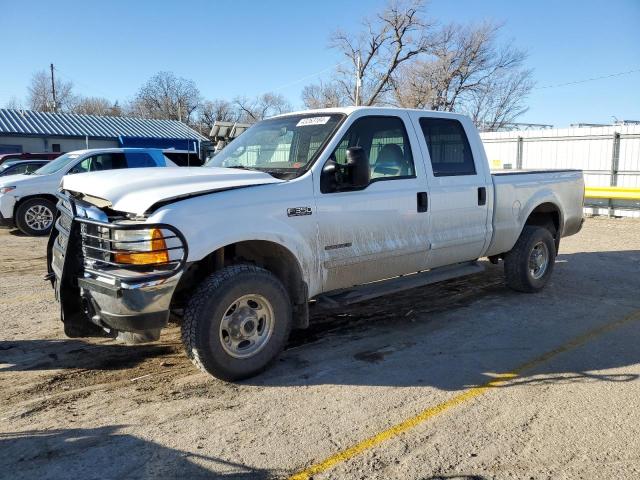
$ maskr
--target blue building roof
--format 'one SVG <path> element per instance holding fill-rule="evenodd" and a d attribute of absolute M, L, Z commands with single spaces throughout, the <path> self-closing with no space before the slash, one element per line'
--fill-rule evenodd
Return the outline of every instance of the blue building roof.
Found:
<path fill-rule="evenodd" d="M 64 136 L 102 138 L 116 139 L 120 137 L 163 138 L 208 141 L 208 139 L 181 122 L 174 120 L 164 120 L 121 117 L 52 113 L 12 109 L 0 109 L 0 134 L 34 135 L 45 136 Z"/>

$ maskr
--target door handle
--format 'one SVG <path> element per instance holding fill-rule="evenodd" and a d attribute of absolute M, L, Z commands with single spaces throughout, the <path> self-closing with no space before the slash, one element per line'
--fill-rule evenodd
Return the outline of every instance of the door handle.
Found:
<path fill-rule="evenodd" d="M 418 192 L 417 195 L 417 211 L 422 213 L 423 212 L 427 212 L 428 210 L 428 197 L 427 192 Z"/>
<path fill-rule="evenodd" d="M 486 199 L 487 201 L 486 194 L 486 188 L 484 187 L 479 187 L 478 190 L 478 205 L 481 206 L 486 205 Z"/>

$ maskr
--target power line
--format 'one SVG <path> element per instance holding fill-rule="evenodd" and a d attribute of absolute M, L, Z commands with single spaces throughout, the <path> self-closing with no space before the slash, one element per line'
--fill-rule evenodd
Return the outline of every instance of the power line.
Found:
<path fill-rule="evenodd" d="M 77 85 L 86 89 L 90 92 L 89 95 L 94 91 L 93 95 L 102 95 L 110 101 L 112 97 L 112 93 L 107 93 L 96 88 L 83 82 L 80 82 L 66 73 L 66 72 L 61 71 L 58 66 L 54 66 L 55 72 L 60 76 L 67 79 L 68 81 L 72 82 L 73 85 Z"/>
<path fill-rule="evenodd" d="M 568 82 L 559 84 L 543 86 L 539 87 L 535 87 L 534 90 L 554 88 L 572 85 L 584 83 L 609 78 L 616 77 L 633 73 L 640 72 L 640 68 L 637 69 L 605 75 L 600 76 L 586 79 Z"/>
<path fill-rule="evenodd" d="M 346 63 L 351 62 L 351 58 L 347 60 L 343 61 L 321 70 L 312 74 L 303 77 L 274 89 L 271 91 L 277 91 L 282 90 L 289 87 L 302 82 L 320 75 Z"/>

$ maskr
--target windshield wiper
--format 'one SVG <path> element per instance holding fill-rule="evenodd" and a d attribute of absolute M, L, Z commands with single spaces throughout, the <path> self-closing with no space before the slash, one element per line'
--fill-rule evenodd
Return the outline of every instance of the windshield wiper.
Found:
<path fill-rule="evenodd" d="M 226 168 L 231 168 L 235 169 L 248 170 L 261 171 L 260 169 L 252 167 L 248 167 L 243 165 L 235 165 L 231 166 L 224 167 Z"/>

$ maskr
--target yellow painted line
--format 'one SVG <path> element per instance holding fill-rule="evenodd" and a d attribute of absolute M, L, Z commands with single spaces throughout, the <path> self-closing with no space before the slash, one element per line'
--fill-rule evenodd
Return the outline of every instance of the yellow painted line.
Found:
<path fill-rule="evenodd" d="M 585 197 L 588 198 L 614 199 L 633 200 L 640 200 L 640 188 L 610 187 L 585 187 Z"/>
<path fill-rule="evenodd" d="M 539 366 L 560 354 L 576 348 L 586 343 L 596 337 L 631 322 L 640 320 L 640 309 L 628 316 L 593 329 L 521 365 L 509 373 L 498 374 L 490 381 L 480 386 L 472 388 L 442 403 L 426 409 L 414 416 L 327 458 L 291 476 L 288 480 L 308 480 L 314 475 L 324 472 L 350 459 L 424 423 L 432 418 L 485 393 L 490 389 L 506 384 L 509 380 L 518 377 L 524 372 Z"/>

